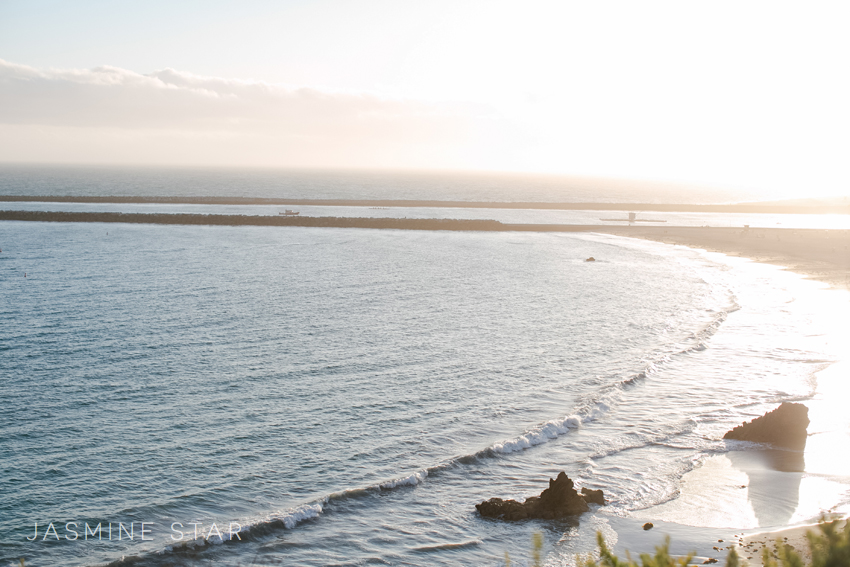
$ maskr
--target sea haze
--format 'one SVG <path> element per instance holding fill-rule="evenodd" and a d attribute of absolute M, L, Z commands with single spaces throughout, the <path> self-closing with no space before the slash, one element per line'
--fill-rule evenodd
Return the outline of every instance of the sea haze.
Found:
<path fill-rule="evenodd" d="M 730 190 L 655 182 L 509 173 L 480 173 L 344 170 L 165 168 L 145 167 L 36 165 L 0 164 L 0 195 L 131 196 L 186 196 L 310 199 L 371 199 L 468 201 L 591 202 L 698 203 L 738 202 L 763 198 L 759 193 L 742 189 Z"/>
<path fill-rule="evenodd" d="M 683 475 L 726 446 L 719 440 L 725 430 L 785 399 L 804 399 L 816 393 L 813 373 L 838 356 L 801 294 L 814 293 L 815 284 L 799 288 L 799 279 L 661 244 L 593 234 L 478 233 L 304 228 L 172 226 L 0 222 L 0 487 L 0 558 L 5 564 L 24 556 L 28 565 L 94 565 L 137 555 L 143 565 L 179 565 L 502 564 L 505 551 L 522 558 L 534 531 L 544 531 L 546 560 L 557 565 L 593 549 L 596 530 L 617 541 L 616 521 L 677 497 Z M 473 504 L 494 496 L 524 498 L 538 493 L 563 469 L 581 486 L 604 489 L 611 504 L 582 517 L 580 523 L 536 522 L 508 525 L 479 518 Z M 135 540 L 67 541 L 65 523 L 135 524 Z M 239 523 L 242 542 L 183 547 L 173 541 L 175 521 L 188 541 L 196 522 L 201 533 Z M 63 541 L 41 537 L 52 521 Z M 139 522 L 149 522 L 149 541 L 138 538 Z M 30 543 L 35 521 L 43 532 Z"/>

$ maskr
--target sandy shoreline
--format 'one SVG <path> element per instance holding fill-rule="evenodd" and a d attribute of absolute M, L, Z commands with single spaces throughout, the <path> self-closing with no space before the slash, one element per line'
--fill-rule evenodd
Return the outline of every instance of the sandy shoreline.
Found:
<path fill-rule="evenodd" d="M 613 548 L 622 556 L 627 548 L 633 554 L 651 552 L 667 535 L 671 535 L 671 552 L 678 556 L 696 552 L 692 564 L 713 563 L 724 566 L 731 546 L 735 548 L 740 558 L 752 567 L 762 566 L 762 548 L 775 551 L 777 539 L 793 547 L 806 563 L 811 560 L 806 532 L 821 533 L 816 523 L 777 528 L 741 528 L 695 527 L 691 521 L 721 508 L 732 508 L 732 516 L 746 508 L 762 514 L 753 521 L 776 525 L 787 524 L 800 490 L 800 477 L 804 476 L 803 453 L 765 450 L 735 451 L 712 457 L 703 466 L 685 476 L 682 493 L 669 507 L 679 509 L 668 515 L 668 521 L 659 520 L 665 506 L 654 507 L 625 521 L 617 530 L 622 540 Z M 776 228 L 758 229 L 698 227 L 603 226 L 593 232 L 645 239 L 752 259 L 753 261 L 781 266 L 812 279 L 824 282 L 837 289 L 850 290 L 850 231 Z M 827 373 L 819 373 L 819 379 L 825 386 L 847 375 L 846 366 L 836 365 Z M 644 535 L 639 526 L 646 521 L 652 521 L 656 526 Z M 734 525 L 728 518 L 714 518 L 712 525 Z M 816 411 L 828 409 L 813 401 Z M 800 458 L 800 467 L 786 461 Z"/>
<path fill-rule="evenodd" d="M 767 547 L 769 551 L 775 551 L 777 539 L 789 545 L 807 562 L 811 560 L 811 554 L 806 536 L 807 532 L 821 533 L 817 524 L 813 523 L 772 530 L 734 530 L 730 528 L 696 527 L 660 521 L 654 522 L 654 527 L 648 531 L 643 530 L 641 521 L 627 518 L 617 519 L 611 518 L 610 522 L 613 529 L 618 533 L 619 539 L 611 548 L 620 558 L 625 558 L 627 551 L 634 558 L 643 553 L 654 554 L 655 547 L 663 544 L 666 538 L 670 537 L 670 553 L 675 557 L 682 557 L 691 553 L 695 554 L 689 565 L 712 564 L 725 565 L 729 550 L 734 547 L 740 559 L 751 567 L 758 567 L 762 565 L 762 548 Z M 839 525 L 842 530 L 846 520 L 840 520 Z"/>
<path fill-rule="evenodd" d="M 666 536 L 671 535 L 670 548 L 671 554 L 678 557 L 692 553 L 696 553 L 690 565 L 708 564 L 725 565 L 729 550 L 734 547 L 740 559 L 751 567 L 763 566 L 762 555 L 764 547 L 775 553 L 777 540 L 792 547 L 801 557 L 805 565 L 812 559 L 806 534 L 810 532 L 821 534 L 817 524 L 809 524 L 774 530 L 765 530 L 748 533 L 742 530 L 734 531 L 730 529 L 723 530 L 716 528 L 693 528 L 674 524 L 658 523 L 651 531 L 640 534 L 640 528 L 634 527 L 638 531 L 629 538 L 627 543 L 620 543 L 614 546 L 614 551 L 623 558 L 627 549 L 634 557 L 641 553 L 652 553 L 655 547 L 662 544 Z M 846 520 L 840 520 L 839 526 L 842 530 Z M 623 531 L 624 525 L 617 528 Z"/>
<path fill-rule="evenodd" d="M 817 534 L 821 534 L 817 524 L 806 525 L 771 531 L 762 532 L 734 538 L 734 544 L 740 557 L 754 567 L 762 565 L 762 551 L 765 547 L 770 551 L 775 551 L 777 540 L 781 540 L 784 544 L 789 545 L 801 556 L 806 563 L 811 560 L 811 554 L 806 536 L 807 531 Z M 844 520 L 839 525 L 843 528 Z"/>
<path fill-rule="evenodd" d="M 761 565 L 762 547 L 774 549 L 777 538 L 794 547 L 801 556 L 808 557 L 807 531 L 820 532 L 813 520 L 804 520 L 796 513 L 799 506 L 807 507 L 801 500 L 803 494 L 811 494 L 819 479 L 813 478 L 804 471 L 803 453 L 765 448 L 729 451 L 709 457 L 702 465 L 683 476 L 680 493 L 675 499 L 647 509 L 634 512 L 618 531 L 622 541 L 616 547 L 619 551 L 648 552 L 661 543 L 666 535 L 671 535 L 671 552 L 681 556 L 695 551 L 695 564 L 712 559 L 723 565 L 730 549 L 734 547 L 740 557 L 751 565 Z M 655 535 L 641 533 L 642 522 L 653 522 Z"/>
<path fill-rule="evenodd" d="M 733 256 L 747 257 L 755 261 L 783 266 L 790 270 L 827 283 L 833 287 L 850 290 L 850 231 L 840 230 L 768 228 L 751 229 L 716 227 L 633 227 L 599 227 L 596 232 L 639 238 L 719 252 Z"/>

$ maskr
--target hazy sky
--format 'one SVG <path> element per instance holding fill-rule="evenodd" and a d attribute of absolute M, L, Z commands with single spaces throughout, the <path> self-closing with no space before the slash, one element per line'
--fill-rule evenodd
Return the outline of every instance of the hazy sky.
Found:
<path fill-rule="evenodd" d="M 428 0 L 424 1 L 190 1 L 0 0 L 0 161 L 513 170 L 662 180 L 776 189 L 777 194 L 850 193 L 850 72 L 850 2 L 613 2 Z"/>

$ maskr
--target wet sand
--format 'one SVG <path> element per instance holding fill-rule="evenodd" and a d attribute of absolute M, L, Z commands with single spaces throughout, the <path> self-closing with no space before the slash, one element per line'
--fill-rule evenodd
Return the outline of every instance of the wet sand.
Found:
<path fill-rule="evenodd" d="M 684 476 L 680 495 L 673 501 L 634 514 L 629 524 L 623 526 L 617 551 L 648 552 L 664 540 L 658 535 L 651 537 L 640 533 L 639 525 L 649 520 L 656 525 L 652 531 L 672 535 L 671 551 L 678 556 L 695 551 L 694 565 L 713 560 L 724 565 L 730 548 L 734 546 L 740 558 L 753 567 L 762 565 L 762 549 L 775 550 L 777 538 L 793 547 L 806 563 L 811 559 L 806 532 L 820 533 L 816 523 L 799 524 L 803 518 L 816 516 L 819 503 L 807 500 L 818 494 L 827 500 L 845 489 L 841 484 L 828 481 L 825 476 L 849 471 L 835 456 L 850 449 L 843 427 L 818 422 L 841 410 L 829 405 L 844 399 L 844 383 L 849 368 L 838 363 L 817 374 L 821 398 L 807 401 L 813 421 L 809 428 L 810 436 L 805 453 L 772 449 L 768 447 L 729 451 L 709 458 L 702 466 Z M 696 227 L 598 227 L 595 232 L 646 239 L 749 258 L 755 261 L 782 266 L 840 289 L 850 290 L 850 231 L 805 229 L 759 229 Z"/>
<path fill-rule="evenodd" d="M 752 229 L 720 227 L 656 227 L 626 226 L 622 227 L 597 227 L 596 232 L 646 239 L 749 258 L 755 261 L 782 266 L 796 272 L 827 283 L 836 288 L 850 289 L 850 230 L 759 228 Z"/>
<path fill-rule="evenodd" d="M 816 524 L 809 520 L 801 524 L 800 509 L 808 517 L 817 503 L 801 502 L 801 497 L 823 487 L 824 480 L 808 476 L 803 470 L 803 453 L 762 448 L 743 451 L 735 450 L 711 457 L 700 467 L 685 475 L 680 493 L 674 500 L 631 514 L 629 518 L 619 520 L 616 528 L 620 539 L 614 547 L 621 556 L 629 549 L 632 553 L 648 552 L 663 542 L 664 536 L 671 535 L 671 552 L 677 556 L 695 553 L 694 565 L 714 560 L 722 566 L 731 548 L 735 548 L 740 558 L 752 566 L 762 565 L 762 548 L 775 551 L 777 539 L 791 546 L 806 560 L 811 559 L 806 535 L 807 531 L 820 532 Z M 643 532 L 641 525 L 648 520 L 655 525 L 649 532 Z M 827 517 L 831 520 L 841 517 L 833 514 Z M 844 488 L 836 484 L 834 488 L 838 491 Z"/>
<path fill-rule="evenodd" d="M 810 532 L 817 534 L 821 533 L 820 529 L 816 523 L 779 530 L 752 534 L 741 537 L 734 537 L 734 543 L 740 557 L 744 559 L 753 567 L 763 566 L 762 551 L 765 547 L 771 552 L 775 552 L 778 539 L 785 545 L 790 545 L 801 557 L 806 565 L 811 561 L 811 553 L 806 534 Z M 838 524 L 839 530 L 843 530 L 847 520 L 840 520 Z"/>
<path fill-rule="evenodd" d="M 803 496 L 824 488 L 825 481 L 805 474 L 803 453 L 764 447 L 732 451 L 709 457 L 703 465 L 685 475 L 679 496 L 666 503 L 633 513 L 631 518 L 639 522 L 651 521 L 660 532 L 677 534 L 683 541 L 673 550 L 680 555 L 695 550 L 700 563 L 711 557 L 723 565 L 730 548 L 735 547 L 740 557 L 752 565 L 761 564 L 761 550 L 766 544 L 772 548 L 778 537 L 803 554 L 808 550 L 805 538 L 806 530 L 818 529 L 811 524 L 799 525 L 803 517 L 816 515 L 817 502 L 801 502 Z M 837 493 L 844 488 L 836 483 L 833 487 Z"/>

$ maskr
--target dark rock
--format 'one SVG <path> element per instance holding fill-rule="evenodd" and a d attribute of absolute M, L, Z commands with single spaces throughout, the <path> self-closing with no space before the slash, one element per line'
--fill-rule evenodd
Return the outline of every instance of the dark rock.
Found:
<path fill-rule="evenodd" d="M 500 498 L 493 498 L 476 505 L 476 507 L 482 516 L 500 518 L 513 521 L 524 519 L 528 517 L 528 509 L 525 504 L 514 500 L 504 500 Z"/>
<path fill-rule="evenodd" d="M 591 493 L 591 497 L 581 495 L 575 490 L 573 481 L 563 471 L 554 479 L 550 479 L 548 488 L 543 491 L 540 495 L 531 497 L 522 502 L 493 498 L 475 506 L 483 517 L 497 518 L 512 521 L 527 519 L 558 519 L 581 514 L 589 510 L 587 502 L 604 503 L 604 497 L 601 490 L 591 490 L 583 489 L 583 493 Z"/>
<path fill-rule="evenodd" d="M 578 515 L 587 511 L 588 507 L 586 501 L 577 492 L 574 487 L 574 483 L 564 472 L 560 472 L 555 480 L 550 478 L 549 483 L 549 487 L 541 493 L 539 500 L 535 504 L 538 509 L 551 512 L 558 517 L 573 515 Z"/>
<path fill-rule="evenodd" d="M 804 450 L 807 438 L 807 427 L 810 422 L 808 418 L 808 408 L 803 404 L 784 402 L 779 407 L 763 416 L 734 428 L 724 435 L 724 439 L 740 440 L 763 443 L 769 443 L 781 447 L 799 450 Z"/>
<path fill-rule="evenodd" d="M 587 503 L 592 503 L 601 505 L 605 504 L 603 492 L 602 490 L 595 490 L 582 487 L 581 494 L 584 499 Z"/>
<path fill-rule="evenodd" d="M 652 523 L 648 522 L 643 525 L 643 530 L 649 530 L 653 528 L 654 526 Z"/>

